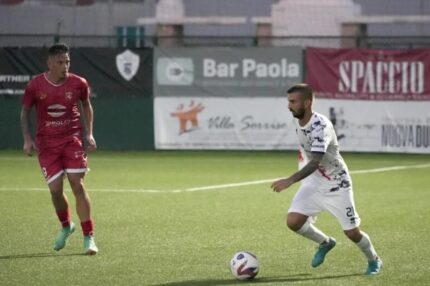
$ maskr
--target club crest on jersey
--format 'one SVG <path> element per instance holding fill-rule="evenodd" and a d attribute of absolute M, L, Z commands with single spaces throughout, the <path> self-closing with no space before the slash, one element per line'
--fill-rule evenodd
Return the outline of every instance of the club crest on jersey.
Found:
<path fill-rule="evenodd" d="M 67 100 L 71 100 L 73 95 L 73 93 L 71 92 L 67 92 L 65 93 L 65 97 Z"/>
<path fill-rule="evenodd" d="M 47 94 L 45 93 L 40 93 L 39 97 L 41 99 L 39 100 L 44 100 L 47 96 Z"/>
<path fill-rule="evenodd" d="M 56 104 L 48 106 L 48 108 L 47 112 L 50 116 L 55 118 L 60 117 L 66 113 L 66 107 L 62 105 L 58 104 Z"/>
<path fill-rule="evenodd" d="M 136 74 L 139 68 L 140 62 L 140 56 L 127 49 L 122 53 L 117 55 L 116 58 L 116 63 L 117 69 L 120 74 L 125 80 L 130 81 Z"/>

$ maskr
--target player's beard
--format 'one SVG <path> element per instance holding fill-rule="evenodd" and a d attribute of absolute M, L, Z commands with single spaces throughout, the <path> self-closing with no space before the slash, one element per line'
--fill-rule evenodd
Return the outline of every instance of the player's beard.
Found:
<path fill-rule="evenodd" d="M 296 111 L 295 111 L 291 109 L 290 110 L 293 116 L 294 117 L 298 119 L 302 119 L 304 117 L 305 113 L 305 109 L 304 108 L 300 108 Z"/>

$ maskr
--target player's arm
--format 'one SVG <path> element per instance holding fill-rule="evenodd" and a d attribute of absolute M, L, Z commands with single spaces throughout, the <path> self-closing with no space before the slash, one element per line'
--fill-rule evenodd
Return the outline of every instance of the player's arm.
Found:
<path fill-rule="evenodd" d="M 88 144 L 88 150 L 91 151 L 95 150 L 97 147 L 96 142 L 93 135 L 93 109 L 90 101 L 89 98 L 87 99 L 82 101 L 81 106 L 82 106 L 83 120 L 86 136 L 86 140 Z"/>
<path fill-rule="evenodd" d="M 23 137 L 24 142 L 23 146 L 23 150 L 28 156 L 32 155 L 32 151 L 37 149 L 34 141 L 31 135 L 30 128 L 30 120 L 31 108 L 23 105 L 21 109 L 20 120 L 21 129 Z"/>
<path fill-rule="evenodd" d="M 308 176 L 318 169 L 319 166 L 323 157 L 324 153 L 314 152 L 313 151 L 311 160 L 301 169 L 290 177 L 293 182 L 294 183 L 300 181 Z"/>
<path fill-rule="evenodd" d="M 324 153 L 314 152 L 313 152 L 309 162 L 301 169 L 289 177 L 287 178 L 278 180 L 274 182 L 271 186 L 272 190 L 276 192 L 280 192 L 295 183 L 302 180 L 307 177 L 315 171 L 317 170 L 324 155 Z"/>

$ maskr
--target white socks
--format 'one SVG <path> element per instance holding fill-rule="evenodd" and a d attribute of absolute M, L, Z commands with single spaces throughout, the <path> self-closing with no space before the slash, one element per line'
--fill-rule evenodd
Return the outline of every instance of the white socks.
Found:
<path fill-rule="evenodd" d="M 362 239 L 357 243 L 356 244 L 360 249 L 369 261 L 374 261 L 378 256 L 370 240 L 369 236 L 365 233 L 361 231 L 362 237 Z"/>
<path fill-rule="evenodd" d="M 320 244 L 324 242 L 328 242 L 330 238 L 326 235 L 320 230 L 314 226 L 309 221 L 305 221 L 307 222 L 298 230 L 296 232 L 301 235 L 311 240 Z"/>
<path fill-rule="evenodd" d="M 308 220 L 300 229 L 295 232 L 319 244 L 329 241 L 329 237 L 311 223 Z M 369 261 L 377 260 L 378 256 L 375 250 L 369 237 L 365 232 L 361 231 L 362 239 L 356 244 L 360 249 Z"/>

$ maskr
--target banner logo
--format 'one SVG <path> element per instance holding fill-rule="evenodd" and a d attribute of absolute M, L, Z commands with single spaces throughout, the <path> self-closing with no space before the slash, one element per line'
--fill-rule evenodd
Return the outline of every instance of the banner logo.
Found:
<path fill-rule="evenodd" d="M 313 86 L 316 97 L 361 100 L 398 100 L 402 101 L 413 100 L 430 100 L 429 80 L 430 58 L 428 51 L 422 50 L 408 50 L 402 51 L 354 49 L 331 49 L 309 48 L 306 53 L 307 71 L 306 82 Z"/>
<path fill-rule="evenodd" d="M 117 69 L 120 74 L 125 80 L 130 81 L 136 74 L 139 68 L 140 62 L 140 56 L 136 54 L 129 50 L 126 50 L 122 53 L 117 55 L 116 58 L 116 63 Z"/>
<path fill-rule="evenodd" d="M 179 85 L 181 86 L 192 85 L 194 80 L 194 67 L 193 62 L 191 58 L 167 58 L 163 57 L 158 59 L 157 64 L 157 81 L 159 85 Z"/>
<path fill-rule="evenodd" d="M 180 104 L 177 108 L 177 112 L 172 112 L 171 115 L 173 117 L 177 117 L 179 121 L 179 133 L 180 135 L 184 133 L 193 131 L 197 129 L 198 129 L 198 122 L 197 115 L 205 108 L 201 103 L 197 104 L 192 100 L 191 101 L 188 107 L 185 107 L 184 104 Z"/>

